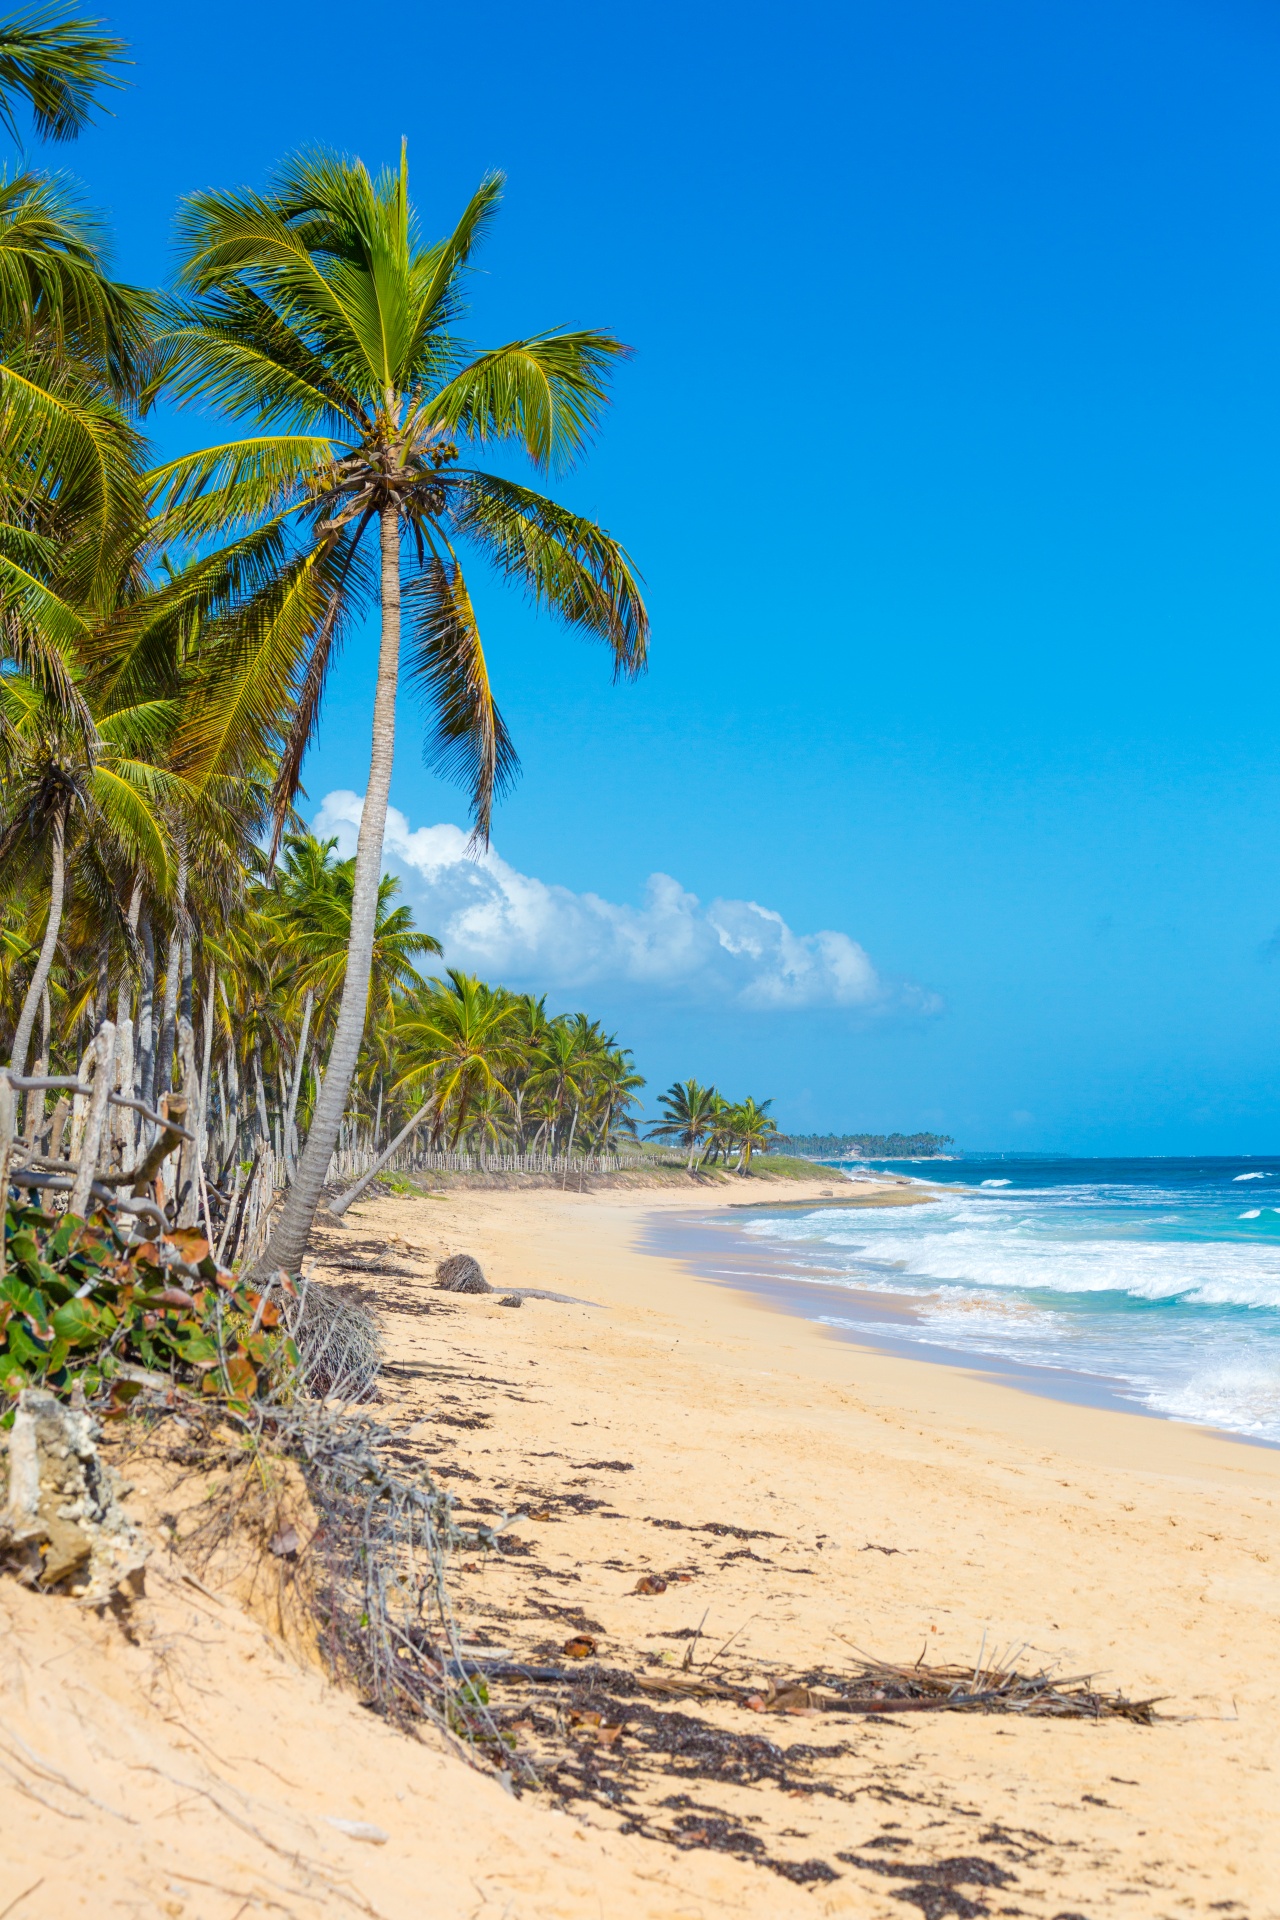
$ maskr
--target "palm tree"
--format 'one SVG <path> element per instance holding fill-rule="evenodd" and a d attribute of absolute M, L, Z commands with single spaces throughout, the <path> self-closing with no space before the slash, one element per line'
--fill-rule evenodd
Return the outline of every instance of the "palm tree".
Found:
<path fill-rule="evenodd" d="M 430 994 L 402 1015 L 397 1035 L 400 1054 L 407 1063 L 396 1086 L 425 1094 L 423 1112 L 432 1112 L 437 1135 L 449 1134 L 453 1149 L 463 1140 L 472 1108 L 494 1098 L 515 1105 L 504 1081 L 512 1055 L 512 1009 L 507 995 L 458 970 L 449 969 L 446 980 L 432 980 Z"/>
<path fill-rule="evenodd" d="M 29 877 L 41 863 L 48 862 L 49 905 L 43 938 L 15 1030 L 9 1067 L 23 1075 L 36 1013 L 47 983 L 58 940 L 65 894 L 68 841 L 79 833 L 86 858 L 98 864 L 114 850 L 133 870 L 144 869 L 162 890 L 167 883 L 168 852 L 162 804 L 173 783 L 155 758 L 168 729 L 169 714 L 163 701 L 90 711 L 91 737 L 87 743 L 78 726 L 68 724 L 62 705 L 27 676 L 13 672 L 0 676 L 0 772 L 3 776 L 3 800 L 0 804 L 0 870 L 11 883 Z M 72 683 L 83 698 L 79 672 L 72 672 Z"/>
<path fill-rule="evenodd" d="M 646 663 L 648 620 L 626 552 L 600 527 L 534 490 L 461 461 L 462 451 L 505 441 L 521 448 L 536 469 L 565 468 L 583 448 L 603 408 L 608 367 L 625 349 L 604 331 L 533 335 L 470 359 L 452 328 L 462 309 L 462 273 L 499 200 L 499 177 L 486 178 L 448 239 L 424 246 L 409 198 L 407 163 L 374 179 L 361 163 L 316 151 L 285 164 L 266 193 L 204 193 L 188 201 L 181 217 L 183 301 L 173 303 L 162 338 L 178 399 L 211 401 L 258 423 L 254 437 L 209 448 L 163 467 L 154 479 L 165 536 L 188 547 L 191 561 L 128 641 L 144 654 L 158 621 L 205 619 L 206 697 L 188 732 L 195 761 L 224 766 L 278 737 L 277 830 L 295 793 L 336 647 L 371 600 L 382 612 L 370 770 L 358 839 L 346 979 L 326 1074 L 296 1182 L 276 1224 L 263 1264 L 297 1270 L 336 1140 L 362 1041 L 394 735 L 403 599 L 413 620 L 412 672 L 431 718 L 430 763 L 469 786 L 474 831 L 485 840 L 494 798 L 515 776 L 516 755 L 495 702 L 457 546 L 466 541 L 535 602 L 611 647 L 617 672 L 634 676 Z"/>
<path fill-rule="evenodd" d="M 544 1116 L 543 1125 L 553 1140 L 556 1128 L 569 1118 L 566 1154 L 570 1153 L 588 1086 L 593 1062 L 601 1036 L 598 1029 L 581 1014 L 570 1018 L 562 1016 L 550 1023 L 535 1053 L 528 1079 L 529 1094 Z"/>
<path fill-rule="evenodd" d="M 739 1152 L 738 1172 L 744 1175 L 749 1172 L 752 1155 L 755 1150 L 766 1150 L 778 1131 L 777 1125 L 769 1116 L 768 1110 L 773 1104 L 770 1099 L 760 1103 L 748 1097 L 730 1109 L 729 1123 L 734 1142 Z"/>
<path fill-rule="evenodd" d="M 607 1152 L 620 1132 L 635 1137 L 636 1123 L 628 1110 L 639 1104 L 638 1093 L 645 1084 L 644 1077 L 634 1071 L 633 1056 L 629 1050 L 618 1047 L 611 1037 L 596 1063 L 591 1085 L 591 1110 L 597 1133 L 598 1150 L 603 1154 Z"/>
<path fill-rule="evenodd" d="M 664 1115 L 664 1119 L 649 1128 L 647 1138 L 671 1140 L 687 1150 L 687 1170 L 692 1173 L 697 1150 L 709 1132 L 715 1115 L 716 1089 L 702 1086 L 692 1078 L 684 1082 L 676 1082 L 658 1099 Z"/>
<path fill-rule="evenodd" d="M 315 995 L 321 1015 L 339 1002 L 345 978 L 345 963 L 350 940 L 355 861 L 331 859 L 336 840 L 323 844 L 310 835 L 289 837 L 288 859 L 281 869 L 277 911 L 299 987 Z M 395 995 L 425 990 L 426 982 L 413 965 L 417 957 L 442 954 L 438 939 L 414 927 L 410 908 L 393 904 L 402 884 L 392 875 L 383 875 L 378 886 L 366 1019 L 376 1024 L 389 1017 Z M 317 866 L 317 852 L 325 863 Z"/>

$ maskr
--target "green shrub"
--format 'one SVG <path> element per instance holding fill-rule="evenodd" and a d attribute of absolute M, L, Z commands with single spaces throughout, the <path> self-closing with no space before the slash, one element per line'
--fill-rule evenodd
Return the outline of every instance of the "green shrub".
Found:
<path fill-rule="evenodd" d="M 4 1214 L 4 1269 L 0 1279 L 0 1409 L 28 1386 L 42 1386 L 67 1395 L 78 1382 L 87 1398 L 121 1409 L 143 1389 L 139 1369 L 242 1406 L 263 1390 L 283 1384 L 296 1369 L 298 1356 L 276 1303 L 217 1265 L 199 1232 L 178 1230 L 164 1239 L 137 1244 L 104 1211 L 87 1220 L 30 1207 L 9 1207 Z M 292 1293 L 292 1284 L 281 1275 L 280 1286 Z"/>

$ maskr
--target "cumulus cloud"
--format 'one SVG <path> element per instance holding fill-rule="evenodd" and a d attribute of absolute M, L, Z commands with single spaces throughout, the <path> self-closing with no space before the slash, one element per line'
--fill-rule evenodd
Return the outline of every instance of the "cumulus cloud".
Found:
<path fill-rule="evenodd" d="M 884 982 L 861 945 L 845 933 L 828 930 L 798 935 L 777 912 L 752 901 L 717 899 L 706 905 L 667 874 L 652 874 L 640 906 L 618 903 L 521 874 L 495 851 L 473 852 L 466 832 L 450 824 L 411 828 L 403 813 L 388 811 L 384 864 L 399 876 L 419 922 L 441 939 L 447 963 L 515 984 L 558 990 L 604 981 L 735 1002 L 746 1009 L 783 1010 L 827 1006 L 879 1010 L 906 1006 L 922 1012 L 936 1011 L 937 998 L 909 985 Z M 320 837 L 336 837 L 344 857 L 354 852 L 363 802 L 345 789 L 325 796 L 313 826 Z"/>

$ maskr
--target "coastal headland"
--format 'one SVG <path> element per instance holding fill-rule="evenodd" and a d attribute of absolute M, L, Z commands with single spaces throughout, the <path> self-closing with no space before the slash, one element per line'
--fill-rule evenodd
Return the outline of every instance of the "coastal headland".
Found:
<path fill-rule="evenodd" d="M 1053 1920 L 1109 1915 L 1280 1914 L 1275 1798 L 1280 1739 L 1280 1612 L 1276 1570 L 1280 1453 L 1164 1421 L 1042 1399 L 967 1371 L 870 1351 L 639 1247 L 654 1210 L 738 1204 L 739 1186 L 711 1190 L 451 1191 L 370 1199 L 318 1233 L 307 1269 L 375 1306 L 387 1340 L 379 1416 L 399 1422 L 470 1519 L 517 1513 L 506 1552 L 461 1564 L 452 1577 L 462 1631 L 477 1655 L 566 1664 L 565 1645 L 585 1637 L 599 1666 L 650 1675 L 658 1689 L 593 1722 L 551 1684 L 515 1734 L 553 1790 L 514 1798 L 428 1733 L 412 1740 L 363 1712 L 244 1607 L 157 1548 L 131 1630 L 5 1583 L 0 1622 L 9 1649 L 0 1740 L 0 1879 L 19 1916 L 153 1912 L 221 1920 L 249 1910 L 400 1916 L 650 1916 L 1018 1913 Z M 1154 1725 L 953 1712 L 865 1716 L 816 1710 L 785 1682 L 855 1670 L 862 1655 L 908 1665 L 1007 1661 L 1159 1704 Z M 433 1289 L 434 1264 L 458 1251 L 476 1255 L 496 1292 L 460 1298 Z M 699 1677 L 758 1677 L 757 1707 L 692 1691 Z M 42 1760 L 21 1798 L 1 1747 L 18 1740 Z M 163 1538 L 164 1485 L 151 1473 L 132 1499 Z M 786 1188 L 786 1200 L 822 1200 L 830 1177 Z M 503 1306 L 503 1288 L 574 1296 Z"/>

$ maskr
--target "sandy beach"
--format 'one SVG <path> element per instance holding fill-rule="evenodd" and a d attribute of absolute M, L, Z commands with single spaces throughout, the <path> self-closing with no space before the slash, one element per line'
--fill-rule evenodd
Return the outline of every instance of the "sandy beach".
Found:
<path fill-rule="evenodd" d="M 374 1199 L 318 1234 L 314 1273 L 357 1286 L 380 1307 L 389 1355 L 383 1401 L 471 1515 L 520 1512 L 512 1551 L 458 1568 L 458 1612 L 475 1645 L 557 1660 L 567 1635 L 589 1633 L 605 1666 L 676 1672 L 692 1644 L 695 1667 L 731 1639 L 721 1670 L 776 1675 L 851 1668 L 858 1649 L 890 1661 L 976 1662 L 983 1644 L 1163 1705 L 1156 1726 L 985 1716 L 746 1712 L 738 1703 L 655 1702 L 672 1719 L 764 1742 L 755 1763 L 697 1772 L 690 1739 L 625 1724 L 612 1752 L 641 1755 L 614 1801 L 597 1729 L 529 1725 L 521 1737 L 560 1791 L 515 1799 L 427 1738 L 399 1736 L 334 1691 L 234 1601 L 190 1582 L 178 1558 L 158 1551 L 131 1636 L 59 1599 L 38 1599 L 6 1583 L 0 1602 L 9 1647 L 0 1742 L 0 1914 L 178 1913 L 220 1920 L 248 1911 L 519 1916 L 1022 1913 L 1057 1920 L 1104 1915 L 1280 1915 L 1280 1854 L 1275 1809 L 1280 1717 L 1280 1612 L 1276 1570 L 1280 1453 L 1168 1422 L 1041 1399 L 966 1371 L 870 1352 L 638 1248 L 654 1210 L 740 1202 L 733 1185 L 712 1191 L 474 1192 Z M 441 1256 L 474 1253 L 495 1286 L 543 1288 L 593 1304 L 439 1295 L 429 1278 Z M 332 1820 L 376 1824 L 384 1840 L 362 1842 Z M 42 1758 L 45 1775 L 22 1774 L 14 1741 Z M 730 1827 L 746 1837 L 737 1857 L 714 1844 Z M 637 1593 L 644 1574 L 665 1578 L 665 1592 Z M 778 1197 L 820 1197 L 830 1179 Z"/>

